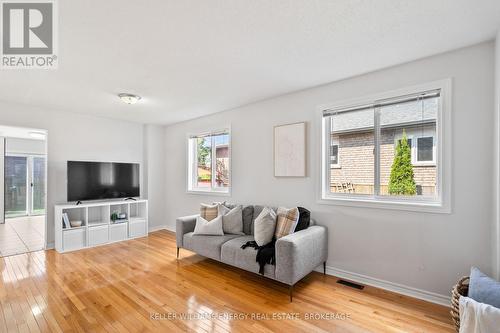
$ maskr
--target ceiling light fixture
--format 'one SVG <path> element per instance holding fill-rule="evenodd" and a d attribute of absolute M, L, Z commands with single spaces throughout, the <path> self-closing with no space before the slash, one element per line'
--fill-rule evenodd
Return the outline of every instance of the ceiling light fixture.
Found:
<path fill-rule="evenodd" d="M 28 133 L 31 138 L 40 140 L 44 140 L 46 138 L 45 133 L 39 132 L 30 132 Z"/>
<path fill-rule="evenodd" d="M 141 98 L 142 97 L 137 95 L 126 93 L 122 93 L 118 94 L 118 96 L 124 103 L 129 104 L 136 104 Z"/>

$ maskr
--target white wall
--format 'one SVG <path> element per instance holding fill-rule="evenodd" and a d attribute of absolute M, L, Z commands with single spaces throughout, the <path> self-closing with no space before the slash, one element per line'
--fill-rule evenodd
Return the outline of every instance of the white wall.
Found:
<path fill-rule="evenodd" d="M 66 201 L 66 160 L 85 160 L 108 161 L 135 162 L 142 163 L 143 155 L 143 125 L 129 122 L 89 116 L 66 112 L 56 112 L 14 104 L 0 102 L 0 124 L 4 125 L 35 128 L 48 130 L 48 196 L 47 200 L 48 208 L 47 222 L 48 226 L 47 240 L 50 246 L 54 240 L 54 204 Z"/>
<path fill-rule="evenodd" d="M 142 191 L 149 202 L 149 230 L 156 230 L 166 225 L 165 216 L 164 205 L 165 199 L 165 150 L 164 127 L 153 125 L 145 125 L 144 130 L 144 179 Z"/>
<path fill-rule="evenodd" d="M 333 268 L 364 275 L 447 296 L 453 284 L 462 276 L 467 274 L 471 265 L 476 265 L 487 273 L 492 273 L 492 246 L 491 227 L 493 218 L 494 170 L 494 158 L 491 151 L 494 132 L 493 92 L 494 44 L 490 42 L 307 90 L 275 98 L 225 112 L 170 126 L 165 129 L 166 151 L 165 210 L 169 228 L 175 229 L 175 217 L 197 212 L 199 203 L 222 199 L 217 197 L 186 194 L 186 133 L 231 123 L 232 129 L 232 197 L 227 199 L 233 202 L 290 206 L 300 205 L 311 209 L 313 217 L 329 229 L 329 255 L 327 265 Z M 317 135 L 314 130 L 318 105 L 424 83 L 446 78 L 453 78 L 453 108 L 452 112 L 453 138 L 453 173 L 452 214 L 441 214 L 321 205 L 316 203 L 316 186 L 318 174 Z M 273 125 L 304 121 L 309 122 L 308 177 L 293 179 L 273 178 Z"/>
<path fill-rule="evenodd" d="M 35 154 L 42 155 L 46 153 L 46 144 L 45 140 L 37 140 L 17 138 L 13 138 L 7 137 L 5 141 L 6 141 L 5 148 L 7 154 Z"/>

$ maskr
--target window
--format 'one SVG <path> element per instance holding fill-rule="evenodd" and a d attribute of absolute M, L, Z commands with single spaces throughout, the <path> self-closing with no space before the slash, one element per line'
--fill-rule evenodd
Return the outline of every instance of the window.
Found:
<path fill-rule="evenodd" d="M 332 137 L 330 148 L 330 154 L 331 166 L 332 168 L 336 168 L 339 167 L 339 144 L 338 137 Z"/>
<path fill-rule="evenodd" d="M 229 193 L 230 185 L 230 138 L 229 129 L 205 134 L 193 135 L 189 137 L 188 147 L 189 161 L 188 184 L 188 191 L 201 192 L 210 192 Z"/>
<path fill-rule="evenodd" d="M 322 188 L 321 199 L 344 203 L 349 202 L 369 202 L 382 203 L 388 207 L 393 203 L 402 208 L 405 204 L 425 206 L 443 207 L 443 195 L 440 148 L 439 141 L 442 124 L 443 86 L 426 90 L 406 91 L 400 95 L 383 94 L 380 99 L 374 98 L 346 106 L 322 109 L 323 139 Z"/>
<path fill-rule="evenodd" d="M 416 166 L 435 165 L 435 128 L 427 132 L 433 132 L 430 134 L 424 134 L 424 136 L 419 136 L 420 134 L 415 135 L 411 135 L 407 134 L 407 139 L 408 145 L 411 149 L 411 157 L 412 165 Z M 394 145 L 394 149 L 396 149 L 398 143 L 401 143 L 401 139 L 399 136 Z"/>
<path fill-rule="evenodd" d="M 417 139 L 417 147 L 416 145 L 417 153 L 417 162 L 433 162 L 434 160 L 434 148 L 433 150 L 434 144 L 434 138 L 432 137 L 422 137 Z"/>

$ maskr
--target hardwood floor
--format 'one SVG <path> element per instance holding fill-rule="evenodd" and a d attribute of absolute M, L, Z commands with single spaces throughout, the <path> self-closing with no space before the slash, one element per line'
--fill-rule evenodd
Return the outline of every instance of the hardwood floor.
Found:
<path fill-rule="evenodd" d="M 289 303 L 287 286 L 200 256 L 181 249 L 180 260 L 176 260 L 175 234 L 159 230 L 148 237 L 60 255 L 53 250 L 36 252 L 1 258 L 0 309 L 0 332 L 166 332 L 189 331 L 212 332 L 443 332 L 453 332 L 448 308 L 369 287 L 361 291 L 335 283 L 337 278 L 314 272 L 296 284 L 293 303 Z M 305 318 L 311 314 L 324 318 Z"/>

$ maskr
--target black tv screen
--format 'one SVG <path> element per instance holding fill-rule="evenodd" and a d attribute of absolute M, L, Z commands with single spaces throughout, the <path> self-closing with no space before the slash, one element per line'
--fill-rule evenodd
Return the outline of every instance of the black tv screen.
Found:
<path fill-rule="evenodd" d="M 140 181 L 139 164 L 129 163 L 97 162 L 73 161 L 67 161 L 67 201 L 75 201 L 137 197 L 140 195 Z"/>

